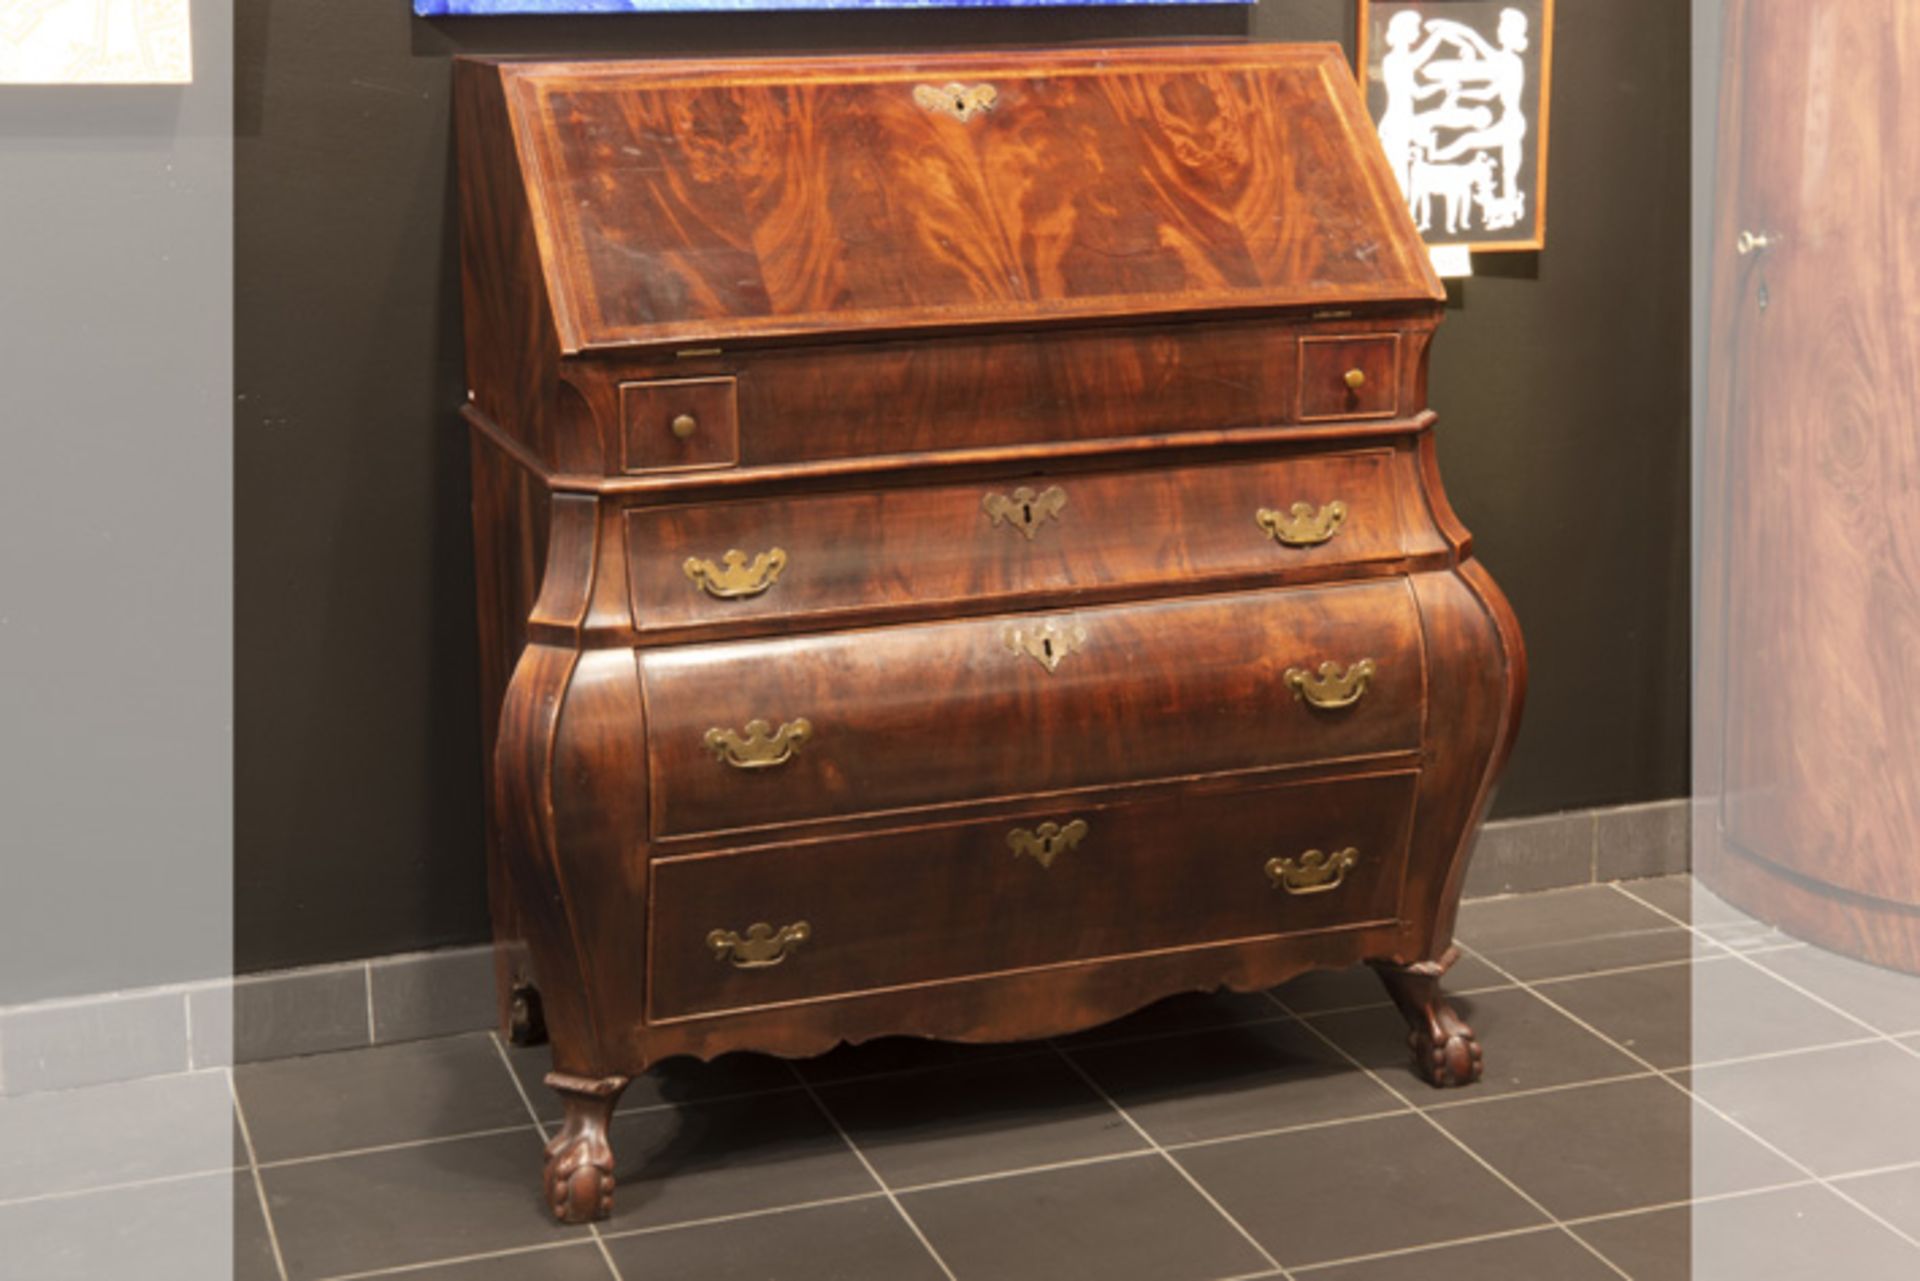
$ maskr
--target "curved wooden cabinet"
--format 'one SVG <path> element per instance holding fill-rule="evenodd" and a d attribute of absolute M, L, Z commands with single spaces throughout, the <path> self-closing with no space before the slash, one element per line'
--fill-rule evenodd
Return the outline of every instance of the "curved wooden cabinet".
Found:
<path fill-rule="evenodd" d="M 1410 1023 L 1416 1066 L 1439 1085 L 1472 1079 L 1479 1047 L 1440 992 L 1467 849 L 1515 730 L 1525 673 L 1518 629 L 1440 491 L 1425 395 L 1425 355 L 1444 303 L 1336 49 L 1227 45 L 894 58 L 583 64 L 460 62 L 456 76 L 494 908 L 506 1010 L 543 1013 L 568 1122 L 549 1150 L 546 1195 L 566 1220 L 603 1214 L 613 1185 L 607 1122 L 625 1079 L 665 1056 L 751 1049 L 798 1056 L 893 1032 L 978 1040 L 1064 1034 L 1183 990 L 1265 988 L 1307 968 L 1373 962 Z"/>
<path fill-rule="evenodd" d="M 1908 0 L 1805 0 L 1795 5 L 1730 4 L 1719 134 L 1704 472 L 1696 743 L 1698 791 L 1714 802 L 1697 825 L 1696 861 L 1703 881 L 1741 907 L 1800 936 L 1882 965 L 1920 974 L 1920 446 L 1920 315 L 1914 304 L 1920 289 L 1920 28 Z"/>

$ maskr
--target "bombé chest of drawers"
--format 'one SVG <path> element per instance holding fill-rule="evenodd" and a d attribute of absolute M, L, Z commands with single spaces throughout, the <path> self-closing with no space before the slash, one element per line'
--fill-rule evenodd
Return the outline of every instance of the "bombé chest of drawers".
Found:
<path fill-rule="evenodd" d="M 1518 628 L 1441 494 L 1425 395 L 1427 351 L 1444 302 L 1336 48 L 1212 45 L 848 59 L 457 64 L 456 102 L 493 899 L 503 989 L 519 1033 L 544 1023 L 567 1123 L 548 1151 L 545 1190 L 556 1215 L 577 1222 L 606 1212 L 615 1178 L 607 1121 L 627 1078 L 665 1057 L 748 1049 L 795 1057 L 886 1034 L 993 1041 L 1065 1033 L 1185 990 L 1266 988 L 1308 968 L 1373 963 L 1408 1020 L 1416 1065 L 1438 1085 L 1477 1076 L 1480 1049 L 1440 992 L 1467 852 L 1515 728 L 1525 675 Z"/>

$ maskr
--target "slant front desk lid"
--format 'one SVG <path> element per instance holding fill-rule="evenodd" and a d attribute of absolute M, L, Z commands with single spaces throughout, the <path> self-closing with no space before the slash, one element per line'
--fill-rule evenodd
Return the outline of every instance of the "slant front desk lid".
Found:
<path fill-rule="evenodd" d="M 462 70 L 499 79 L 560 344 L 565 351 L 1237 311 L 1358 303 L 1435 302 L 1444 297 L 1396 189 L 1345 61 L 1335 45 L 1221 45 L 1147 49 L 782 60 L 487 63 Z"/>

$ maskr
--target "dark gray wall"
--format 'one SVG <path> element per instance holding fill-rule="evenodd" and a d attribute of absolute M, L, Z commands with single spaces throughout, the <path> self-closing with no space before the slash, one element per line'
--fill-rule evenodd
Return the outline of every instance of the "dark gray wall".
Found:
<path fill-rule="evenodd" d="M 1351 40 L 1348 0 L 1268 0 L 1256 10 L 1202 8 L 415 22 L 401 0 L 277 0 L 245 7 L 237 47 L 238 882 L 237 949 L 244 970 L 482 939 L 485 930 L 463 435 L 452 412 L 462 396 L 447 127 L 447 57 L 458 50 L 588 53 L 919 46 L 1182 35 Z M 1433 388 L 1450 491 L 1528 629 L 1534 672 L 1528 723 L 1498 809 L 1511 814 L 1678 795 L 1685 790 L 1686 8 L 1657 0 L 1561 0 L 1554 89 L 1548 253 L 1483 261 L 1500 274 L 1464 283 L 1435 354 Z"/>
<path fill-rule="evenodd" d="M 229 0 L 198 0 L 193 11 L 197 80 L 188 86 L 0 86 L 0 514 L 0 939 L 0 1005 L 222 975 L 231 963 L 231 619 L 230 536 L 232 229 Z"/>

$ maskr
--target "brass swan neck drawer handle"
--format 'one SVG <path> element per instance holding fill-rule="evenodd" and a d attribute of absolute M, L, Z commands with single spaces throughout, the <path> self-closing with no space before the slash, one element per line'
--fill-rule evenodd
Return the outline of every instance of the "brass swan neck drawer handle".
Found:
<path fill-rule="evenodd" d="M 1040 624 L 1010 627 L 1004 634 L 1004 643 L 1012 653 L 1032 658 L 1050 673 L 1056 671 L 1067 656 L 1084 648 L 1087 638 L 1086 629 L 1076 624 L 1059 625 L 1051 620 Z"/>
<path fill-rule="evenodd" d="M 811 926 L 804 920 L 777 929 L 764 921 L 749 926 L 744 936 L 733 930 L 714 929 L 706 936 L 707 945 L 714 951 L 716 959 L 742 969 L 767 968 L 780 964 L 811 936 Z"/>
<path fill-rule="evenodd" d="M 1006 842 L 1016 857 L 1026 856 L 1035 859 L 1045 870 L 1061 853 L 1074 849 L 1087 835 L 1089 828 L 1085 820 L 1073 819 L 1064 824 L 1049 821 L 1041 823 L 1034 829 L 1016 828 L 1007 833 Z"/>
<path fill-rule="evenodd" d="M 1277 857 L 1266 861 L 1265 871 L 1275 887 L 1295 895 L 1315 894 L 1330 891 L 1338 887 L 1358 861 L 1359 854 L 1355 847 L 1347 847 L 1331 853 L 1316 849 L 1308 849 L 1297 858 Z"/>
<path fill-rule="evenodd" d="M 745 552 L 733 548 L 724 553 L 721 565 L 705 558 L 688 558 L 682 566 L 687 577 L 709 595 L 721 599 L 735 599 L 756 596 L 768 590 L 778 579 L 788 560 L 787 552 L 783 548 L 776 547 L 757 555 L 749 563 Z"/>
<path fill-rule="evenodd" d="M 913 98 L 916 104 L 924 110 L 945 114 L 964 123 L 976 116 L 991 110 L 998 101 L 997 89 L 990 82 L 969 86 L 956 82 L 951 82 L 943 86 L 920 84 L 913 90 Z"/>
<path fill-rule="evenodd" d="M 721 761 L 737 769 L 763 769 L 785 764 L 811 736 L 813 728 L 810 721 L 803 717 L 783 724 L 775 731 L 766 720 L 756 719 L 747 723 L 744 735 L 729 728 L 714 727 L 708 730 L 704 737 L 705 746 Z"/>
<path fill-rule="evenodd" d="M 1323 662 L 1315 673 L 1300 667 L 1290 667 L 1284 674 L 1285 683 L 1294 690 L 1296 697 L 1317 708 L 1336 709 L 1348 707 L 1358 702 L 1366 691 L 1377 670 L 1373 659 L 1363 659 L 1354 663 L 1343 672 L 1336 662 Z"/>
<path fill-rule="evenodd" d="M 1296 502 L 1284 513 L 1276 509 L 1262 508 L 1256 512 L 1256 522 L 1275 542 L 1292 547 L 1307 547 L 1323 544 L 1331 540 L 1340 529 L 1346 518 L 1348 509 L 1344 502 L 1336 500 L 1317 508 L 1308 502 Z"/>
<path fill-rule="evenodd" d="M 1010 494 L 990 493 L 983 500 L 982 507 L 994 526 L 1006 524 L 1017 530 L 1030 542 L 1046 521 L 1058 518 L 1067 503 L 1067 495 L 1059 486 L 1051 486 L 1037 493 L 1029 487 L 1022 486 L 1014 489 Z"/>

